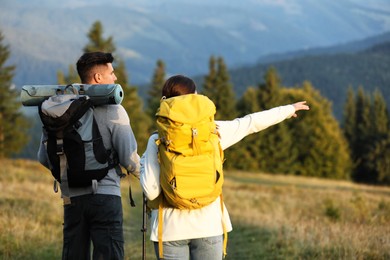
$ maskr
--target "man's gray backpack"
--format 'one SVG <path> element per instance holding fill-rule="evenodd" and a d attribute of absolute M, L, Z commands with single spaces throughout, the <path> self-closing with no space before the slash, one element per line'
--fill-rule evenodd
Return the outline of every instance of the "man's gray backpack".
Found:
<path fill-rule="evenodd" d="M 118 164 L 111 152 L 104 147 L 103 141 L 93 113 L 94 108 L 93 103 L 89 96 L 85 95 L 79 95 L 77 89 L 70 85 L 69 87 L 73 90 L 74 94 L 59 94 L 51 96 L 39 105 L 39 113 L 43 126 L 43 130 L 47 135 L 46 149 L 52 175 L 60 183 L 67 182 L 67 187 L 77 187 L 92 186 L 96 190 L 98 181 L 105 177 L 109 169 L 113 168 Z"/>

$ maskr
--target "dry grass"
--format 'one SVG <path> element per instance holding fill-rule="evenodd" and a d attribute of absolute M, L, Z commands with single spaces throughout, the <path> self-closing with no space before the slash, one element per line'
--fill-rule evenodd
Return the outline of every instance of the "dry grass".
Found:
<path fill-rule="evenodd" d="M 49 171 L 34 161 L 22 160 L 0 160 L 1 167 L 0 172 L 0 259 L 60 259 L 62 246 L 62 227 L 63 209 L 60 194 L 53 191 L 53 179 Z M 135 208 L 130 207 L 128 194 L 129 178 L 125 178 L 122 186 L 124 217 L 125 249 L 126 259 L 140 259 L 142 254 L 142 234 L 141 230 L 142 222 L 142 196 L 140 187 L 136 180 L 132 178 L 131 183 L 133 191 L 133 195 L 137 205 Z M 147 234 L 147 243 L 148 259 L 154 259 L 154 253 Z"/>
<path fill-rule="evenodd" d="M 239 257 L 252 255 L 255 250 L 261 258 L 281 259 L 390 259 L 390 188 L 359 185 L 348 182 L 286 176 L 275 176 L 237 172 L 229 172 L 225 184 L 224 197 L 234 225 L 238 230 L 232 232 L 228 251 L 232 256 L 231 260 Z M 240 236 L 239 232 L 249 232 L 249 239 L 251 246 L 241 248 L 234 245 L 235 240 L 241 240 L 245 238 Z"/>
<path fill-rule="evenodd" d="M 255 173 L 235 172 L 227 172 L 223 195 L 233 223 L 234 230 L 229 234 L 228 259 L 390 259 L 390 188 L 359 185 L 346 181 L 336 181 L 288 176 L 278 176 Z M 36 162 L 20 160 L 0 160 L 0 259 L 60 259 L 62 242 L 62 201 L 52 188 L 52 178 L 49 172 Z M 142 234 L 140 230 L 142 223 L 142 209 L 141 190 L 136 180 L 131 179 L 133 193 L 137 207 L 131 208 L 128 203 L 128 177 L 122 183 L 125 235 L 125 249 L 126 259 L 141 259 Z M 155 259 L 148 233 L 147 238 L 147 259 Z"/>
<path fill-rule="evenodd" d="M 59 195 L 54 193 L 50 188 L 52 179 L 46 170 L 35 162 L 19 160 L 1 160 L 0 179 L 0 208 L 1 212 L 0 223 L 0 258 L 5 259 L 42 259 L 42 257 L 48 259 L 60 250 L 62 237 L 61 230 L 62 222 L 60 217 L 61 213 L 61 202 L 58 198 Z"/>

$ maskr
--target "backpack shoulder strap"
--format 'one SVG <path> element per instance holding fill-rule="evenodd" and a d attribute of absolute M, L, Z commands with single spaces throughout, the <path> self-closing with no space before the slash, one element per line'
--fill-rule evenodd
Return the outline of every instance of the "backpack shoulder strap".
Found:
<path fill-rule="evenodd" d="M 64 152 L 62 143 L 63 139 L 59 139 L 58 141 L 57 139 L 57 144 L 61 146 L 61 150 L 63 150 L 56 153 L 58 154 L 60 161 L 60 177 L 62 185 L 61 186 L 61 190 L 62 194 L 63 202 L 64 205 L 68 205 L 71 204 L 71 200 L 70 195 L 68 182 L 67 177 L 67 160 Z"/>

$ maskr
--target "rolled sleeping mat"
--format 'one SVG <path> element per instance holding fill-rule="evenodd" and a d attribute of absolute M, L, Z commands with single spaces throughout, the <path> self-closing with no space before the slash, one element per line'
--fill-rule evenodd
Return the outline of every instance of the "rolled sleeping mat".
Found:
<path fill-rule="evenodd" d="M 67 94 L 74 94 L 75 89 L 79 95 L 85 95 L 89 96 L 95 106 L 101 105 L 112 104 L 119 104 L 123 101 L 124 94 L 123 90 L 120 84 L 100 84 L 96 85 L 80 84 L 74 84 L 70 85 L 24 85 L 21 90 L 21 101 L 24 106 L 38 106 L 45 100 L 52 96 L 56 95 Z"/>

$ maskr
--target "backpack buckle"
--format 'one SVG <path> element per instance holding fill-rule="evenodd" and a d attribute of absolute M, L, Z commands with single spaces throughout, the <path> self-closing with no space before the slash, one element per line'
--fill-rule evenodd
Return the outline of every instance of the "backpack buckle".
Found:
<path fill-rule="evenodd" d="M 61 139 L 57 139 L 56 150 L 56 154 L 59 155 L 63 155 L 64 153 L 63 144 L 63 140 Z"/>
<path fill-rule="evenodd" d="M 197 137 L 198 135 L 198 130 L 199 129 L 195 128 L 190 129 L 192 130 L 192 135 L 193 137 Z"/>

